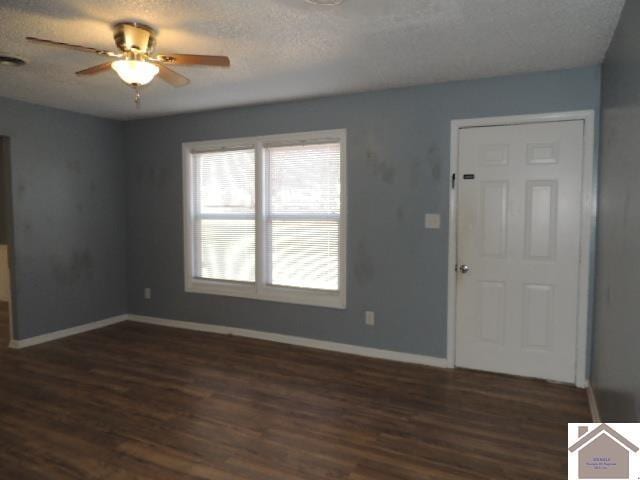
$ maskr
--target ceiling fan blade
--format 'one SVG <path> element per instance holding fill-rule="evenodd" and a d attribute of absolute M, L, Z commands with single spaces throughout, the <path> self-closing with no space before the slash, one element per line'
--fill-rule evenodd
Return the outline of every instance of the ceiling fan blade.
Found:
<path fill-rule="evenodd" d="M 175 87 L 181 87 L 186 85 L 190 83 L 189 79 L 167 67 L 161 63 L 156 63 L 159 68 L 159 72 L 158 74 L 161 79 Z"/>
<path fill-rule="evenodd" d="M 159 55 L 155 57 L 156 60 L 173 65 L 200 65 L 205 66 L 230 67 L 230 61 L 229 57 L 225 56 L 195 55 L 189 54 L 171 54 L 167 55 Z"/>
<path fill-rule="evenodd" d="M 76 75 L 93 75 L 105 72 L 111 70 L 111 66 L 112 62 L 107 62 L 102 64 L 101 64 L 76 72 Z"/>
<path fill-rule="evenodd" d="M 66 48 L 87 53 L 92 53 L 100 55 L 110 56 L 115 57 L 119 57 L 122 55 L 111 52 L 90 47 L 80 45 L 76 45 L 72 44 L 33 37 L 26 37 L 26 39 L 33 42 L 40 43 L 45 45 Z"/>

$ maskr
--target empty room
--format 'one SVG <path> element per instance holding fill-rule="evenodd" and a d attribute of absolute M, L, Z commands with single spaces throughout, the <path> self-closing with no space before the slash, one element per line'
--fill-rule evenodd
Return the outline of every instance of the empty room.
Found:
<path fill-rule="evenodd" d="M 453 480 L 640 478 L 640 324 L 637 314 L 640 288 L 640 0 L 104 0 L 0 0 L 0 479 Z"/>

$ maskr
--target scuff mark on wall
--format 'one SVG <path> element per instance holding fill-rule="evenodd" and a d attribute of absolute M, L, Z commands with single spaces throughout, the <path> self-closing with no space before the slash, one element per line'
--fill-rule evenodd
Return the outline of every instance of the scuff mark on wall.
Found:
<path fill-rule="evenodd" d="M 361 239 L 356 246 L 354 270 L 356 280 L 359 285 L 365 285 L 371 282 L 375 274 L 374 259 L 367 249 L 366 243 Z"/>
<path fill-rule="evenodd" d="M 441 178 L 442 168 L 442 163 L 440 157 L 440 152 L 438 147 L 434 142 L 428 150 L 427 157 L 429 162 L 431 166 L 431 175 L 434 180 L 438 180 Z"/>
<path fill-rule="evenodd" d="M 92 253 L 87 249 L 80 250 L 74 249 L 71 254 L 70 258 L 62 260 L 58 257 L 52 261 L 52 272 L 57 282 L 67 285 L 76 284 L 93 278 L 94 264 Z"/>
<path fill-rule="evenodd" d="M 417 189 L 425 185 L 425 178 L 424 169 L 425 163 L 419 157 L 415 157 L 411 159 L 410 172 L 410 184 L 412 189 Z"/>
<path fill-rule="evenodd" d="M 163 186 L 168 182 L 169 178 L 167 170 L 153 165 L 139 165 L 136 170 L 136 178 L 139 183 L 151 186 Z"/>
<path fill-rule="evenodd" d="M 387 184 L 393 184 L 396 176 L 396 169 L 385 160 L 379 159 L 378 154 L 371 149 L 367 149 L 366 161 L 373 174 Z"/>
<path fill-rule="evenodd" d="M 412 157 L 410 168 L 410 184 L 413 189 L 418 189 L 423 188 L 428 183 L 430 179 L 437 181 L 442 177 L 442 164 L 440 156 L 440 149 L 434 142 L 428 147 L 426 158 L 416 157 Z"/>

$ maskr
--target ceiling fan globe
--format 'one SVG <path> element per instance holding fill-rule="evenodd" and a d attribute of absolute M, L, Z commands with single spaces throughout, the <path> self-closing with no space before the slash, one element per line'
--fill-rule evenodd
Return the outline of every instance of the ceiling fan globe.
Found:
<path fill-rule="evenodd" d="M 111 67 L 118 75 L 120 79 L 128 85 L 133 86 L 143 86 L 149 84 L 159 72 L 159 67 L 152 63 L 140 60 L 117 60 L 111 63 Z"/>

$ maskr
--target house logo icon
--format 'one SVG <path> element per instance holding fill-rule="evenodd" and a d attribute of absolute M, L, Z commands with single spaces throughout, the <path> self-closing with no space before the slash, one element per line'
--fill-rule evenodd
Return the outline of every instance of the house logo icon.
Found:
<path fill-rule="evenodd" d="M 638 452 L 639 448 L 607 424 L 602 424 L 593 428 L 582 426 L 578 426 L 578 440 L 569 447 L 569 452 L 578 458 L 578 479 L 630 479 L 630 454 Z"/>

